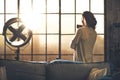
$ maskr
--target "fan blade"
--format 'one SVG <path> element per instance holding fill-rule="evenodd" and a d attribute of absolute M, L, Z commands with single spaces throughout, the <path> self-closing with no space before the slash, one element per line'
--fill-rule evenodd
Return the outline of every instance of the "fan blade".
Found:
<path fill-rule="evenodd" d="M 27 39 L 25 35 L 21 34 L 18 36 L 25 41 Z"/>
<path fill-rule="evenodd" d="M 24 30 L 25 26 L 23 25 L 21 25 L 18 29 L 18 33 L 20 33 Z"/>
<path fill-rule="evenodd" d="M 11 32 L 16 33 L 16 29 L 15 29 L 11 26 L 8 27 L 8 28 Z"/>
<path fill-rule="evenodd" d="M 12 42 L 16 40 L 17 36 L 13 36 L 10 40 Z"/>

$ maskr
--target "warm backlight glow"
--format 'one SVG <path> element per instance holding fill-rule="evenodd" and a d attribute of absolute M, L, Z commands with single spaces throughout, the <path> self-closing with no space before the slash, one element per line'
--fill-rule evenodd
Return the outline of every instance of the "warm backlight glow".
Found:
<path fill-rule="evenodd" d="M 8 20 L 12 18 L 17 17 L 21 18 L 22 21 L 26 28 L 22 32 L 25 36 L 28 28 L 29 29 L 31 30 L 33 34 L 32 38 L 30 42 L 31 45 L 29 45 L 25 48 L 23 49 L 26 51 L 20 51 L 25 54 L 29 53 L 30 54 L 30 50 L 33 54 L 59 54 L 60 49 L 61 51 L 60 55 L 61 54 L 73 54 L 73 52 L 71 48 L 70 47 L 71 40 L 72 40 L 75 34 L 77 29 L 76 26 L 78 24 L 82 24 L 81 21 L 82 13 L 85 11 L 91 11 L 95 16 L 97 20 L 96 30 L 97 34 L 100 34 L 97 37 L 96 44 L 95 42 L 94 54 L 102 54 L 100 56 L 96 55 L 93 57 L 97 59 L 104 56 L 103 53 L 104 55 L 104 0 L 0 0 L 0 25 L 1 26 L 0 29 L 1 34 L 2 34 L 3 30 L 4 23 L 8 21 Z M 0 49 L 2 48 L 2 50 L 0 53 L 4 53 L 4 44 L 5 46 L 7 45 L 2 42 L 4 42 L 4 38 L 3 35 L 0 35 L 3 37 L 0 37 L 1 41 L 2 39 Z M 12 45 L 18 45 L 25 42 L 23 41 L 25 40 L 16 39 L 14 42 L 11 42 Z M 14 34 L 8 29 L 7 31 L 9 35 L 7 35 L 8 37 L 9 42 L 12 36 L 13 37 Z M 47 58 L 52 60 L 53 58 L 51 57 L 57 57 L 53 55 L 47 55 Z M 14 24 L 11 26 L 17 30 L 19 26 Z M 61 57 L 66 59 L 70 56 L 65 57 L 67 56 L 61 55 L 63 56 Z M 6 49 L 6 51 L 7 53 L 11 53 L 10 50 Z M 100 3 L 98 4 L 97 4 L 97 8 L 95 3 Z M 35 55 L 29 55 L 34 57 Z M 70 55 L 71 59 L 72 57 L 72 55 Z"/>
<path fill-rule="evenodd" d="M 37 30 L 38 27 L 41 21 L 40 14 L 32 13 L 34 12 L 28 12 L 30 13 L 22 14 L 21 17 L 22 20 L 26 26 L 27 27 L 33 31 Z"/>

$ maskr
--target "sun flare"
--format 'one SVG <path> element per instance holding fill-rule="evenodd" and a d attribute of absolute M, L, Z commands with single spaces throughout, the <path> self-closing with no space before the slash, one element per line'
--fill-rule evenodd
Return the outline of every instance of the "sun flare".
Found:
<path fill-rule="evenodd" d="M 38 27 L 41 22 L 41 20 L 40 16 L 41 18 L 40 14 L 35 13 L 31 12 L 32 13 L 28 12 L 30 13 L 22 14 L 21 17 L 22 20 L 26 26 L 27 27 L 33 31 L 37 30 Z"/>

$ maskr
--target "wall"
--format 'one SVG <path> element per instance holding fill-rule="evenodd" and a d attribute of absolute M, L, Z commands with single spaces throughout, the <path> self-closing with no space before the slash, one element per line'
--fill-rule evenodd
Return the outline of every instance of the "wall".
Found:
<path fill-rule="evenodd" d="M 105 61 L 109 61 L 109 57 L 110 49 L 109 50 L 110 46 L 112 40 L 109 40 L 110 34 L 111 33 L 110 30 L 110 26 L 114 23 L 120 23 L 120 7 L 119 3 L 120 5 L 120 0 L 105 0 Z M 112 34 L 114 34 L 113 32 Z M 116 34 L 115 36 L 117 36 Z"/>

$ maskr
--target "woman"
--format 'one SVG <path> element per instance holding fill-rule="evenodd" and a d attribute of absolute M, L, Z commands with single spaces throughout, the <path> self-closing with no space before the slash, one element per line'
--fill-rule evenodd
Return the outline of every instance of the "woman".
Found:
<path fill-rule="evenodd" d="M 71 45 L 70 47 L 75 50 L 76 54 L 75 52 L 75 60 L 77 61 L 88 62 L 92 62 L 93 57 L 92 59 L 93 49 L 94 45 L 96 40 L 97 34 L 95 30 L 95 25 L 96 27 L 97 22 L 93 14 L 94 13 L 92 13 L 89 11 L 85 11 L 84 13 L 83 11 L 82 18 L 82 27 L 78 28 L 77 32 L 73 40 L 72 41 Z"/>

